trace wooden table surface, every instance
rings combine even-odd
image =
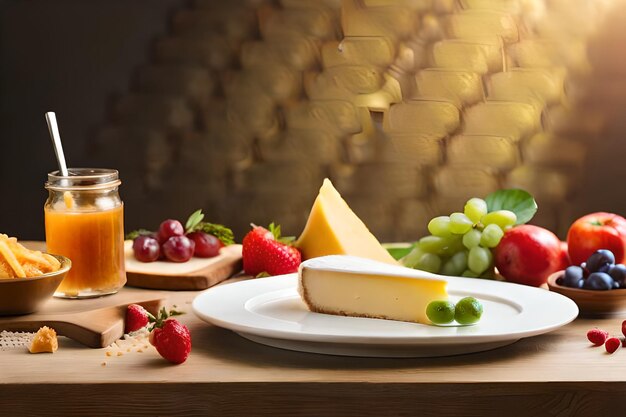
[[[0,415],[38,415],[47,410],[59,415],[127,414],[138,411],[150,415],[309,415],[313,416],[334,415],[376,416],[397,415],[475,415],[479,416],[550,415],[625,415],[623,394],[626,390],[626,349],[609,356],[602,347],[591,347],[585,336],[588,329],[596,326],[620,335],[621,318],[595,320],[579,319],[553,333],[521,340],[512,345],[487,352],[441,358],[409,359],[354,358],[293,352],[256,344],[233,333],[201,322],[191,311],[191,302],[198,292],[171,292],[168,302],[188,312],[179,319],[191,330],[193,346],[189,359],[182,365],[170,365],[151,347],[141,352],[125,352],[120,356],[106,356],[107,349],[90,349],[62,337],[57,353],[32,355],[22,348],[0,351]]]

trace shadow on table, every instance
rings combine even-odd
[[[240,363],[245,363],[256,367],[263,366],[279,367],[295,369],[301,368],[330,369],[356,369],[403,368],[411,367],[428,368],[433,367],[490,364],[501,361],[509,361],[521,357],[526,359],[547,350],[567,336],[554,333],[523,339],[511,345],[484,352],[434,358],[379,358],[339,356],[299,352],[266,346],[248,340],[228,330],[212,326],[202,326],[194,330],[194,354],[205,354],[225,360]]]

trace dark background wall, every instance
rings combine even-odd
[[[130,74],[137,65],[147,61],[151,41],[160,34],[166,33],[169,13],[182,4],[183,0],[54,0],[7,1],[0,0],[0,193],[0,232],[26,239],[44,239],[43,206],[47,195],[43,188],[47,172],[57,169],[43,113],[56,111],[69,166],[90,166],[93,159],[86,144],[89,136],[105,118],[105,108],[112,95],[126,91]]]
[[[171,12],[185,5],[185,0],[28,0],[0,0],[0,193],[0,232],[26,239],[44,239],[43,206],[46,196],[43,186],[48,172],[57,168],[44,118],[44,111],[55,110],[59,120],[67,158],[71,166],[91,166],[97,158],[90,153],[89,140],[106,119],[107,105],[115,95],[126,92],[133,70],[139,65],[150,61],[151,44],[156,37],[167,33]],[[626,214],[626,199],[622,186],[626,178],[626,139],[626,118],[621,117],[626,101],[626,83],[621,82],[615,91],[613,103],[602,99],[593,105],[612,109],[613,117],[603,136],[589,147],[587,164],[581,173],[576,201],[562,204],[570,219],[587,212],[603,210]],[[605,83],[621,79],[626,67],[624,60],[616,58],[611,40],[617,45],[623,44],[626,34],[618,30],[626,20],[626,9],[620,9],[613,15],[604,38],[594,47],[594,60],[609,60],[605,72],[613,77]],[[130,228],[145,226],[141,224],[126,225]],[[597,81],[603,81],[604,75],[600,72]],[[242,219],[246,224],[253,219]]]

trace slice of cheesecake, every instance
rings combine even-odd
[[[447,281],[439,276],[425,272],[362,258],[344,255],[330,255],[304,261],[300,266],[298,290],[303,300],[311,311],[327,314],[395,320],[422,323],[426,324],[430,323],[426,315],[426,307],[431,301],[448,299],[447,290]]]

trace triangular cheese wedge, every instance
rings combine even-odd
[[[376,238],[352,210],[334,187],[329,179],[325,179],[311,210],[308,220],[304,229],[296,244],[302,253],[304,259],[308,259],[327,255],[342,254],[357,256],[391,264],[397,264],[393,257],[384,249]]]
[[[351,256],[335,255],[311,259],[301,263],[299,270],[299,293],[311,311],[328,314],[416,322],[426,324],[430,323],[426,314],[427,305],[432,301],[448,299],[447,290],[447,281],[440,276],[421,271]]]

